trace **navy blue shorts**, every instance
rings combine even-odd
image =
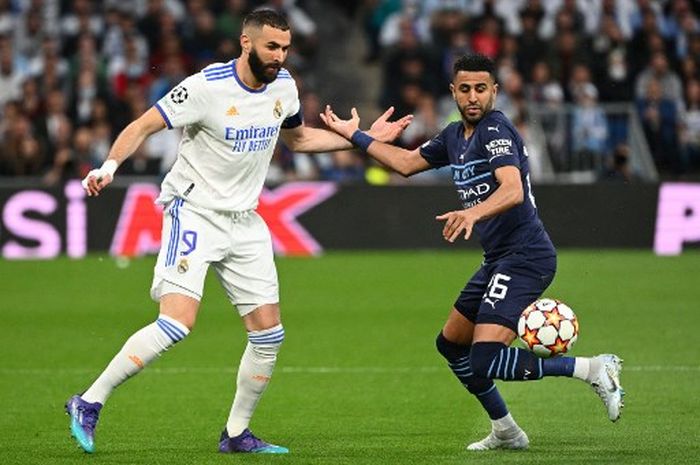
[[[454,305],[457,310],[474,324],[492,323],[507,327],[517,332],[517,324],[522,311],[531,303],[539,298],[553,280],[556,270],[556,256],[528,260],[523,254],[513,254],[490,263],[483,264],[464,287]]]

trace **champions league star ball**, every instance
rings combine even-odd
[[[572,309],[562,302],[554,299],[543,298],[534,302],[523,311],[518,323],[518,335],[520,340],[526,347],[537,355],[546,358],[563,354],[570,350],[577,339],[579,332],[579,324],[576,316]]]

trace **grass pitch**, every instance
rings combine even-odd
[[[482,438],[490,428],[486,415],[451,374],[435,350],[433,342],[460,288],[480,263],[480,255],[471,252],[333,253],[318,259],[278,259],[286,337],[275,375],[252,423],[252,429],[267,440],[290,447],[289,456],[223,456],[216,452],[218,436],[226,420],[234,391],[236,365],[245,344],[245,331],[213,276],[208,281],[197,327],[189,337],[115,392],[102,414],[96,437],[97,452],[90,457],[78,450],[70,436],[62,405],[70,395],[88,386],[132,332],[154,320],[157,307],[147,298],[154,258],[139,259],[120,269],[111,258],[94,256],[82,261],[0,262],[3,328],[0,373],[0,464],[238,464],[563,464],[667,464],[698,463],[700,355],[695,333],[700,324],[700,253],[696,250],[677,258],[657,258],[649,252],[560,252],[558,276],[546,294],[564,300],[576,311],[582,325],[574,356],[613,351],[626,359],[621,381],[628,393],[622,419],[614,425],[608,421],[602,404],[589,387],[577,380],[551,378],[536,382],[498,383],[514,416],[529,434],[532,448],[524,452],[466,452],[464,444]]]

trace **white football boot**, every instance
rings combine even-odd
[[[617,356],[612,354],[603,354],[590,358],[590,371],[587,380],[603,402],[607,410],[609,419],[614,422],[620,418],[622,408],[624,407],[623,397],[625,393],[621,386],[619,379],[623,360]]]
[[[467,446],[467,450],[474,451],[480,451],[498,449],[527,449],[529,445],[529,440],[525,432],[520,427],[516,427],[509,430],[499,431],[492,430],[488,436],[480,441],[471,444]]]

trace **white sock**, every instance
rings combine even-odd
[[[509,412],[507,415],[499,419],[491,420],[492,426],[493,431],[497,433],[506,431],[515,428],[519,428],[519,427]]]
[[[248,426],[254,411],[264,391],[268,384],[274,368],[279,350],[284,337],[284,330],[281,324],[261,331],[251,331],[247,333],[249,341],[240,362],[237,378],[237,387],[233,403],[230,412],[226,427],[229,437],[235,437],[242,433]]]
[[[82,399],[90,403],[97,402],[104,404],[107,399],[114,389],[130,377],[139,372],[148,364],[171,346],[183,339],[189,334],[189,329],[177,320],[161,314],[155,322],[141,329],[132,335],[93,384],[81,395]]]
[[[590,358],[582,357],[575,357],[575,363],[574,368],[573,377],[586,381],[588,377],[590,372],[591,362]]]

